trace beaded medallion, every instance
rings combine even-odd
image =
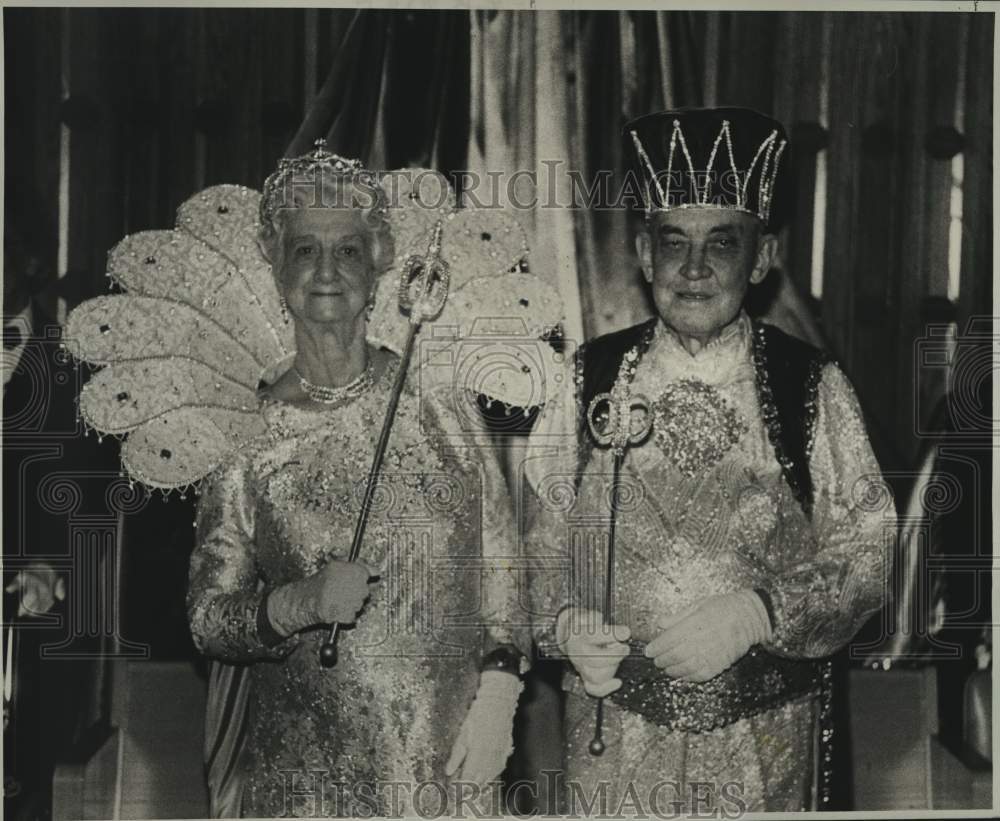
[[[654,440],[667,457],[683,475],[691,478],[720,462],[729,451],[749,429],[747,422],[722,396],[714,387],[695,379],[682,379],[670,384],[663,393],[653,404]]]

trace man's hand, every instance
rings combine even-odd
[[[267,598],[267,617],[277,632],[287,637],[298,631],[317,625],[337,623],[348,624],[354,622],[371,591],[372,572],[364,563],[332,560],[320,570],[303,580],[286,584],[274,589]]]
[[[749,589],[733,593],[711,596],[685,610],[660,618],[656,625],[663,631],[645,648],[645,655],[654,659],[654,664],[672,677],[693,682],[704,682],[715,677],[745,655],[752,646],[770,640],[771,626],[765,606],[758,595]]]
[[[615,674],[621,662],[629,653],[627,642],[630,636],[629,627],[622,625],[604,625],[602,613],[578,608],[567,608],[559,614],[556,629],[557,641],[562,652],[569,660],[582,678],[585,690],[591,696],[604,697],[621,687],[622,682]]]
[[[482,786],[497,779],[502,772],[513,749],[512,731],[514,715],[523,686],[519,678],[508,672],[487,669],[481,675],[479,689],[460,730],[445,768],[445,774],[451,778],[462,765],[459,780],[475,783]]]
[[[5,589],[7,593],[20,592],[17,616],[31,615],[36,616],[45,614],[53,607],[55,602],[64,600],[66,595],[65,580],[51,567],[45,564],[38,564],[19,571]]]

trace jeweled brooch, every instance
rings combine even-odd
[[[699,380],[683,379],[670,384],[652,406],[654,421],[654,439],[663,452],[682,474],[690,478],[695,476],[718,463],[749,429],[744,419],[715,388]]]

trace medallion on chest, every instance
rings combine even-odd
[[[669,384],[652,406],[654,441],[666,457],[684,476],[691,478],[718,464],[749,429],[746,420],[721,394],[717,389],[697,379],[685,378]]]

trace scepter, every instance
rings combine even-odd
[[[631,395],[628,372],[634,358],[627,354],[620,367],[618,376],[610,392],[596,395],[591,401],[587,410],[587,423],[594,441],[601,447],[612,447],[613,463],[604,599],[604,621],[606,625],[610,622],[614,609],[616,520],[618,512],[621,468],[627,448],[644,440],[652,428],[652,419],[649,401],[643,395]],[[594,756],[601,756],[605,749],[602,733],[603,719],[603,696],[597,699],[595,719],[595,732],[588,751]],[[607,420],[603,430],[598,429],[600,406],[607,403]],[[633,413],[636,409],[643,411],[642,416],[633,422]]]
[[[423,322],[439,316],[447,299],[449,283],[449,268],[441,256],[442,221],[438,220],[434,227],[426,254],[411,254],[404,262],[398,290],[398,299],[401,310],[409,315],[409,325],[400,363],[394,382],[380,434],[376,447],[351,545],[348,561],[353,562],[358,559],[379,475],[400,397],[406,378],[416,336]],[[334,623],[320,651],[321,665],[328,668],[335,666],[338,656],[336,646],[340,624]]]

